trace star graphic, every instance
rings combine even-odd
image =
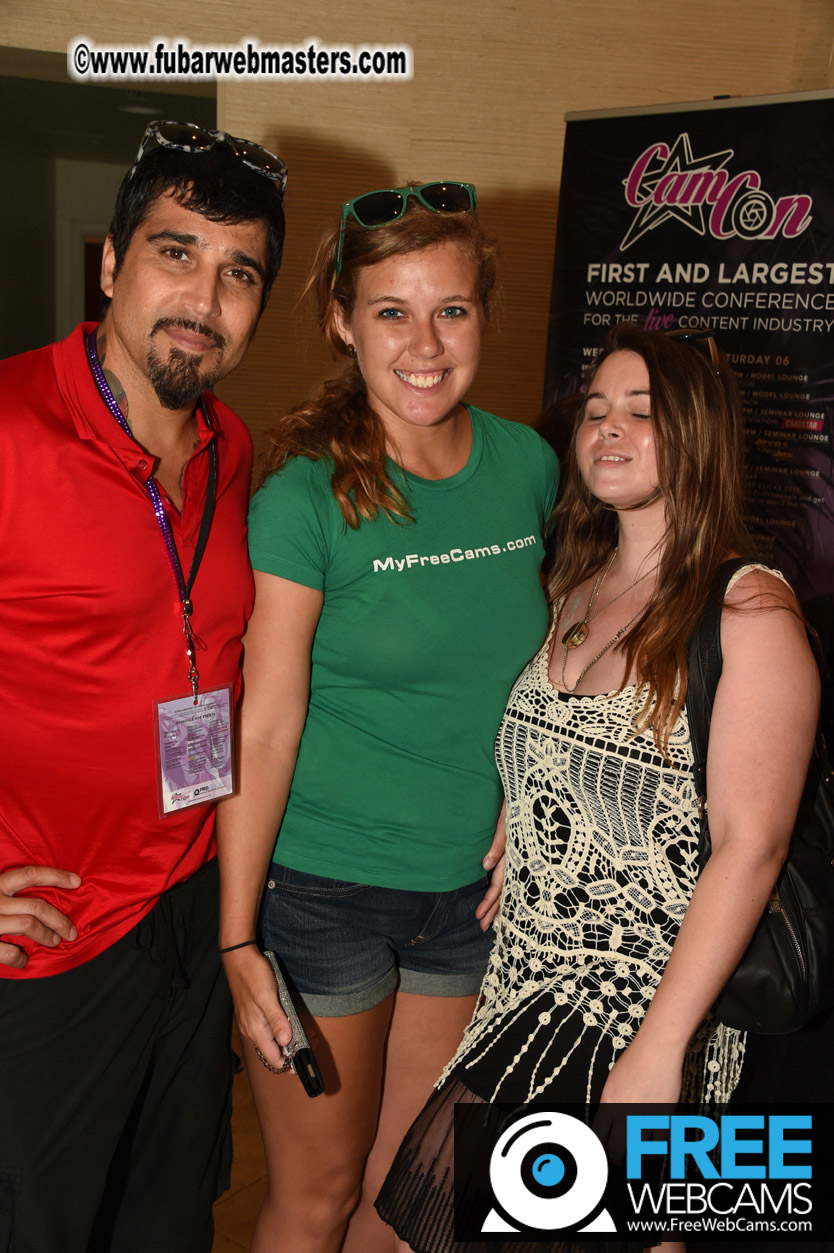
[[[641,194],[652,195],[663,177],[671,173],[682,173],[715,172],[725,166],[735,153],[731,149],[694,159],[688,133],[681,133],[666,157],[658,168],[643,174],[639,188]],[[624,251],[646,233],[671,218],[675,218],[699,234],[705,234],[704,204],[655,204],[651,198],[639,209],[619,249]]]

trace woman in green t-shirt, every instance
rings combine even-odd
[[[274,434],[264,482],[253,502],[249,537],[258,597],[246,640],[244,706],[240,723],[241,793],[219,810],[218,835],[222,882],[221,940],[267,1152],[270,1183],[251,1246],[256,1253],[391,1250],[393,1238],[372,1207],[396,1146],[470,1018],[490,949],[489,929],[500,890],[503,831],[493,741],[510,686],[543,635],[547,613],[540,577],[543,529],[555,495],[558,471],[553,453],[533,431],[462,403],[476,373],[495,275],[495,247],[477,218],[474,187],[452,181],[371,193],[344,204],[341,221],[323,240],[310,282],[323,334],[349,367],[286,417]],[[311,1103],[298,1082],[274,1074],[291,1035],[260,946],[277,951],[294,988],[324,1077],[325,1095]]]

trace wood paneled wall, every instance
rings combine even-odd
[[[288,236],[284,269],[247,361],[220,389],[259,436],[278,412],[303,397],[331,366],[306,313],[296,308],[317,237],[342,200],[365,189],[437,177],[458,177],[478,184],[482,214],[502,239],[502,301],[471,398],[504,416],[530,421],[540,408],[565,112],[830,87],[834,15],[832,0],[618,0],[436,0],[318,0],[311,18],[285,0],[203,0],[197,9],[179,10],[164,0],[147,0],[140,6],[117,0],[105,6],[76,0],[72,13],[64,0],[6,0],[0,8],[0,44],[59,52],[82,33],[98,43],[139,43],[155,37],[185,37],[206,47],[253,36],[267,46],[299,43],[314,36],[326,44],[409,44],[414,50],[415,72],[412,82],[245,80],[220,84],[219,125],[277,149],[291,166],[287,200]]]

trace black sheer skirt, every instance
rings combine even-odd
[[[519,1242],[454,1241],[454,1104],[484,1105],[485,1132],[500,1126],[506,1116],[499,1106],[490,1106],[452,1073],[441,1089],[435,1091],[405,1137],[376,1201],[378,1213],[416,1253],[640,1253],[650,1246],[641,1241],[635,1242],[602,1240],[577,1243],[547,1241]],[[482,1205],[481,1189],[462,1180],[458,1182],[458,1203],[462,1212],[475,1203]],[[473,1163],[473,1180],[483,1180],[490,1156],[487,1150],[483,1162]],[[485,1134],[484,1142],[488,1149],[494,1136]]]

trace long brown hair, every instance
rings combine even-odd
[[[642,615],[622,640],[627,674],[634,668],[643,684],[644,701],[635,721],[643,726],[650,717],[655,741],[662,752],[685,701],[687,681],[686,652],[688,639],[704,606],[718,565],[730,555],[749,556],[752,547],[743,518],[743,424],[737,384],[725,356],[717,349],[718,372],[696,342],[681,342],[659,332],[647,332],[632,322],[614,326],[589,370],[586,391],[603,361],[614,352],[629,351],[641,356],[647,367],[659,486],[665,503],[667,526],[654,594]],[[618,518],[591,494],[580,474],[575,454],[576,432],[584,417],[584,405],[578,414],[565,467],[565,492],[555,514],[560,540],[548,590],[553,604],[603,565],[617,541]]]
[[[411,521],[410,507],[399,487],[390,479],[384,426],[368,402],[365,382],[355,360],[343,373],[326,381],[309,400],[290,411],[271,434],[260,483],[294,457],[302,455],[312,460],[332,459],[332,488],[346,524],[356,529],[362,519],[373,519],[381,512],[392,520]],[[433,213],[411,198],[404,215],[396,221],[368,231],[349,218],[346,225],[340,273],[335,272],[339,227],[328,229],[320,244],[305,291],[314,297],[318,325],[335,354],[350,357],[348,346],[338,333],[334,312],[337,304],[349,319],[356,299],[356,282],[359,271],[392,257],[455,242],[478,267],[478,292],[486,317],[489,313],[489,299],[496,280],[496,244],[474,213]]]

